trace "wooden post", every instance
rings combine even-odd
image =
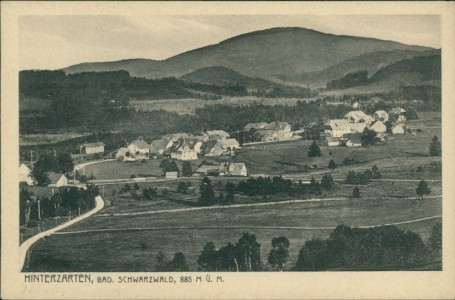
[[[38,209],[38,219],[41,220],[41,216],[40,205],[40,201],[41,200],[37,199]]]

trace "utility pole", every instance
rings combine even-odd
[[[41,220],[41,213],[40,204],[40,200],[38,197],[37,201],[38,207],[38,219]]]

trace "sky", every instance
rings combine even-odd
[[[19,23],[19,59],[20,69],[57,69],[84,62],[110,61],[134,58],[141,58],[161,60],[197,48],[218,43],[228,38],[244,33],[276,27],[302,27],[327,33],[368,37],[396,41],[401,43],[441,48],[440,19],[438,15],[301,15],[180,15],[59,15],[20,16]]]

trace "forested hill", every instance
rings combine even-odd
[[[432,55],[430,56],[421,56],[399,61],[382,68],[370,77],[366,70],[348,74],[341,78],[327,83],[327,89],[345,89],[360,86],[382,86],[384,90],[391,90],[402,87],[411,86],[426,85],[440,86],[441,72],[441,55]]]
[[[63,70],[68,73],[75,73],[91,71],[101,71],[126,70],[133,76],[150,78],[179,77],[202,68],[216,66],[225,67],[247,76],[268,79],[278,75],[291,76],[296,74],[318,72],[357,56],[371,52],[402,50],[422,51],[431,50],[431,48],[403,44],[395,42],[361,37],[334,35],[303,28],[292,27],[274,28],[239,35],[216,44],[186,52],[161,61],[139,59],[100,63],[87,63],[71,66]]]
[[[184,75],[180,77],[180,79],[191,82],[214,85],[222,86],[226,86],[239,85],[254,89],[266,89],[284,87],[284,86],[259,78],[254,78],[247,76],[241,74],[233,70],[224,67],[216,66],[199,69],[190,73]]]

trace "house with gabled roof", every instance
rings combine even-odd
[[[378,120],[378,121],[373,122],[370,126],[369,129],[375,131],[377,133],[385,133],[387,130],[387,126],[382,122]]]
[[[264,122],[260,122],[258,123],[249,123],[244,127],[244,131],[250,131],[252,129],[256,130],[265,129],[268,124],[269,123]]]
[[[285,122],[271,122],[271,123],[267,125],[265,129],[267,130],[271,130],[275,133],[276,139],[288,139],[292,137],[293,136],[292,129],[291,125],[289,123]]]
[[[373,114],[373,118],[376,120],[380,121],[384,123],[388,121],[389,119],[389,115],[386,111],[382,110],[378,110]]]
[[[153,155],[163,155],[166,150],[170,148],[173,144],[173,142],[169,140],[166,140],[162,139],[160,140],[155,140],[151,142],[150,147],[150,154]]]
[[[222,162],[219,167],[219,175],[222,176],[239,176],[246,177],[247,175],[247,169],[245,163]]]
[[[141,138],[140,138],[133,141],[129,144],[127,148],[129,152],[139,158],[142,157],[148,157],[150,152],[150,145]]]
[[[68,185],[68,181],[67,177],[63,174],[61,173],[49,172],[48,175],[50,182],[48,185],[48,187],[61,187],[66,186]]]
[[[219,164],[215,164],[211,165],[207,164],[205,165],[201,165],[193,174],[193,176],[205,176],[203,175],[210,176],[218,176],[219,174],[220,165]]]
[[[170,149],[171,154],[171,158],[184,161],[195,160],[198,158],[197,154],[201,152],[202,142],[196,139],[189,139],[181,138],[173,143]]]
[[[366,114],[362,111],[361,110],[357,110],[355,111],[351,111],[346,114],[345,113],[344,119],[351,123],[364,123],[368,124],[374,121],[373,117],[370,116]]]
[[[392,129],[392,133],[395,134],[405,134],[406,132],[406,126],[403,124],[402,123],[395,125]]]
[[[326,140],[327,146],[331,147],[335,147],[343,145],[342,144],[342,142],[340,138],[338,137],[326,137],[325,140]]]
[[[88,155],[93,154],[104,153],[104,149],[105,145],[103,142],[98,142],[94,143],[86,143],[81,145],[80,148],[80,154],[86,154]]]
[[[214,140],[222,139],[226,139],[230,137],[229,133],[223,130],[210,130],[206,131],[205,135],[209,137],[209,139],[216,139]]]
[[[34,184],[34,180],[33,178],[31,169],[25,164],[23,163],[21,163],[19,167],[19,182],[23,182],[30,186]]]
[[[405,122],[406,120],[406,110],[400,107],[395,107],[397,108],[393,108],[389,113],[390,118],[394,121],[397,122]]]
[[[240,145],[237,140],[232,138],[233,139],[228,139],[212,140],[206,143],[206,145],[204,149],[204,155],[207,156],[216,156],[229,155],[233,155],[235,150],[240,148]]]

